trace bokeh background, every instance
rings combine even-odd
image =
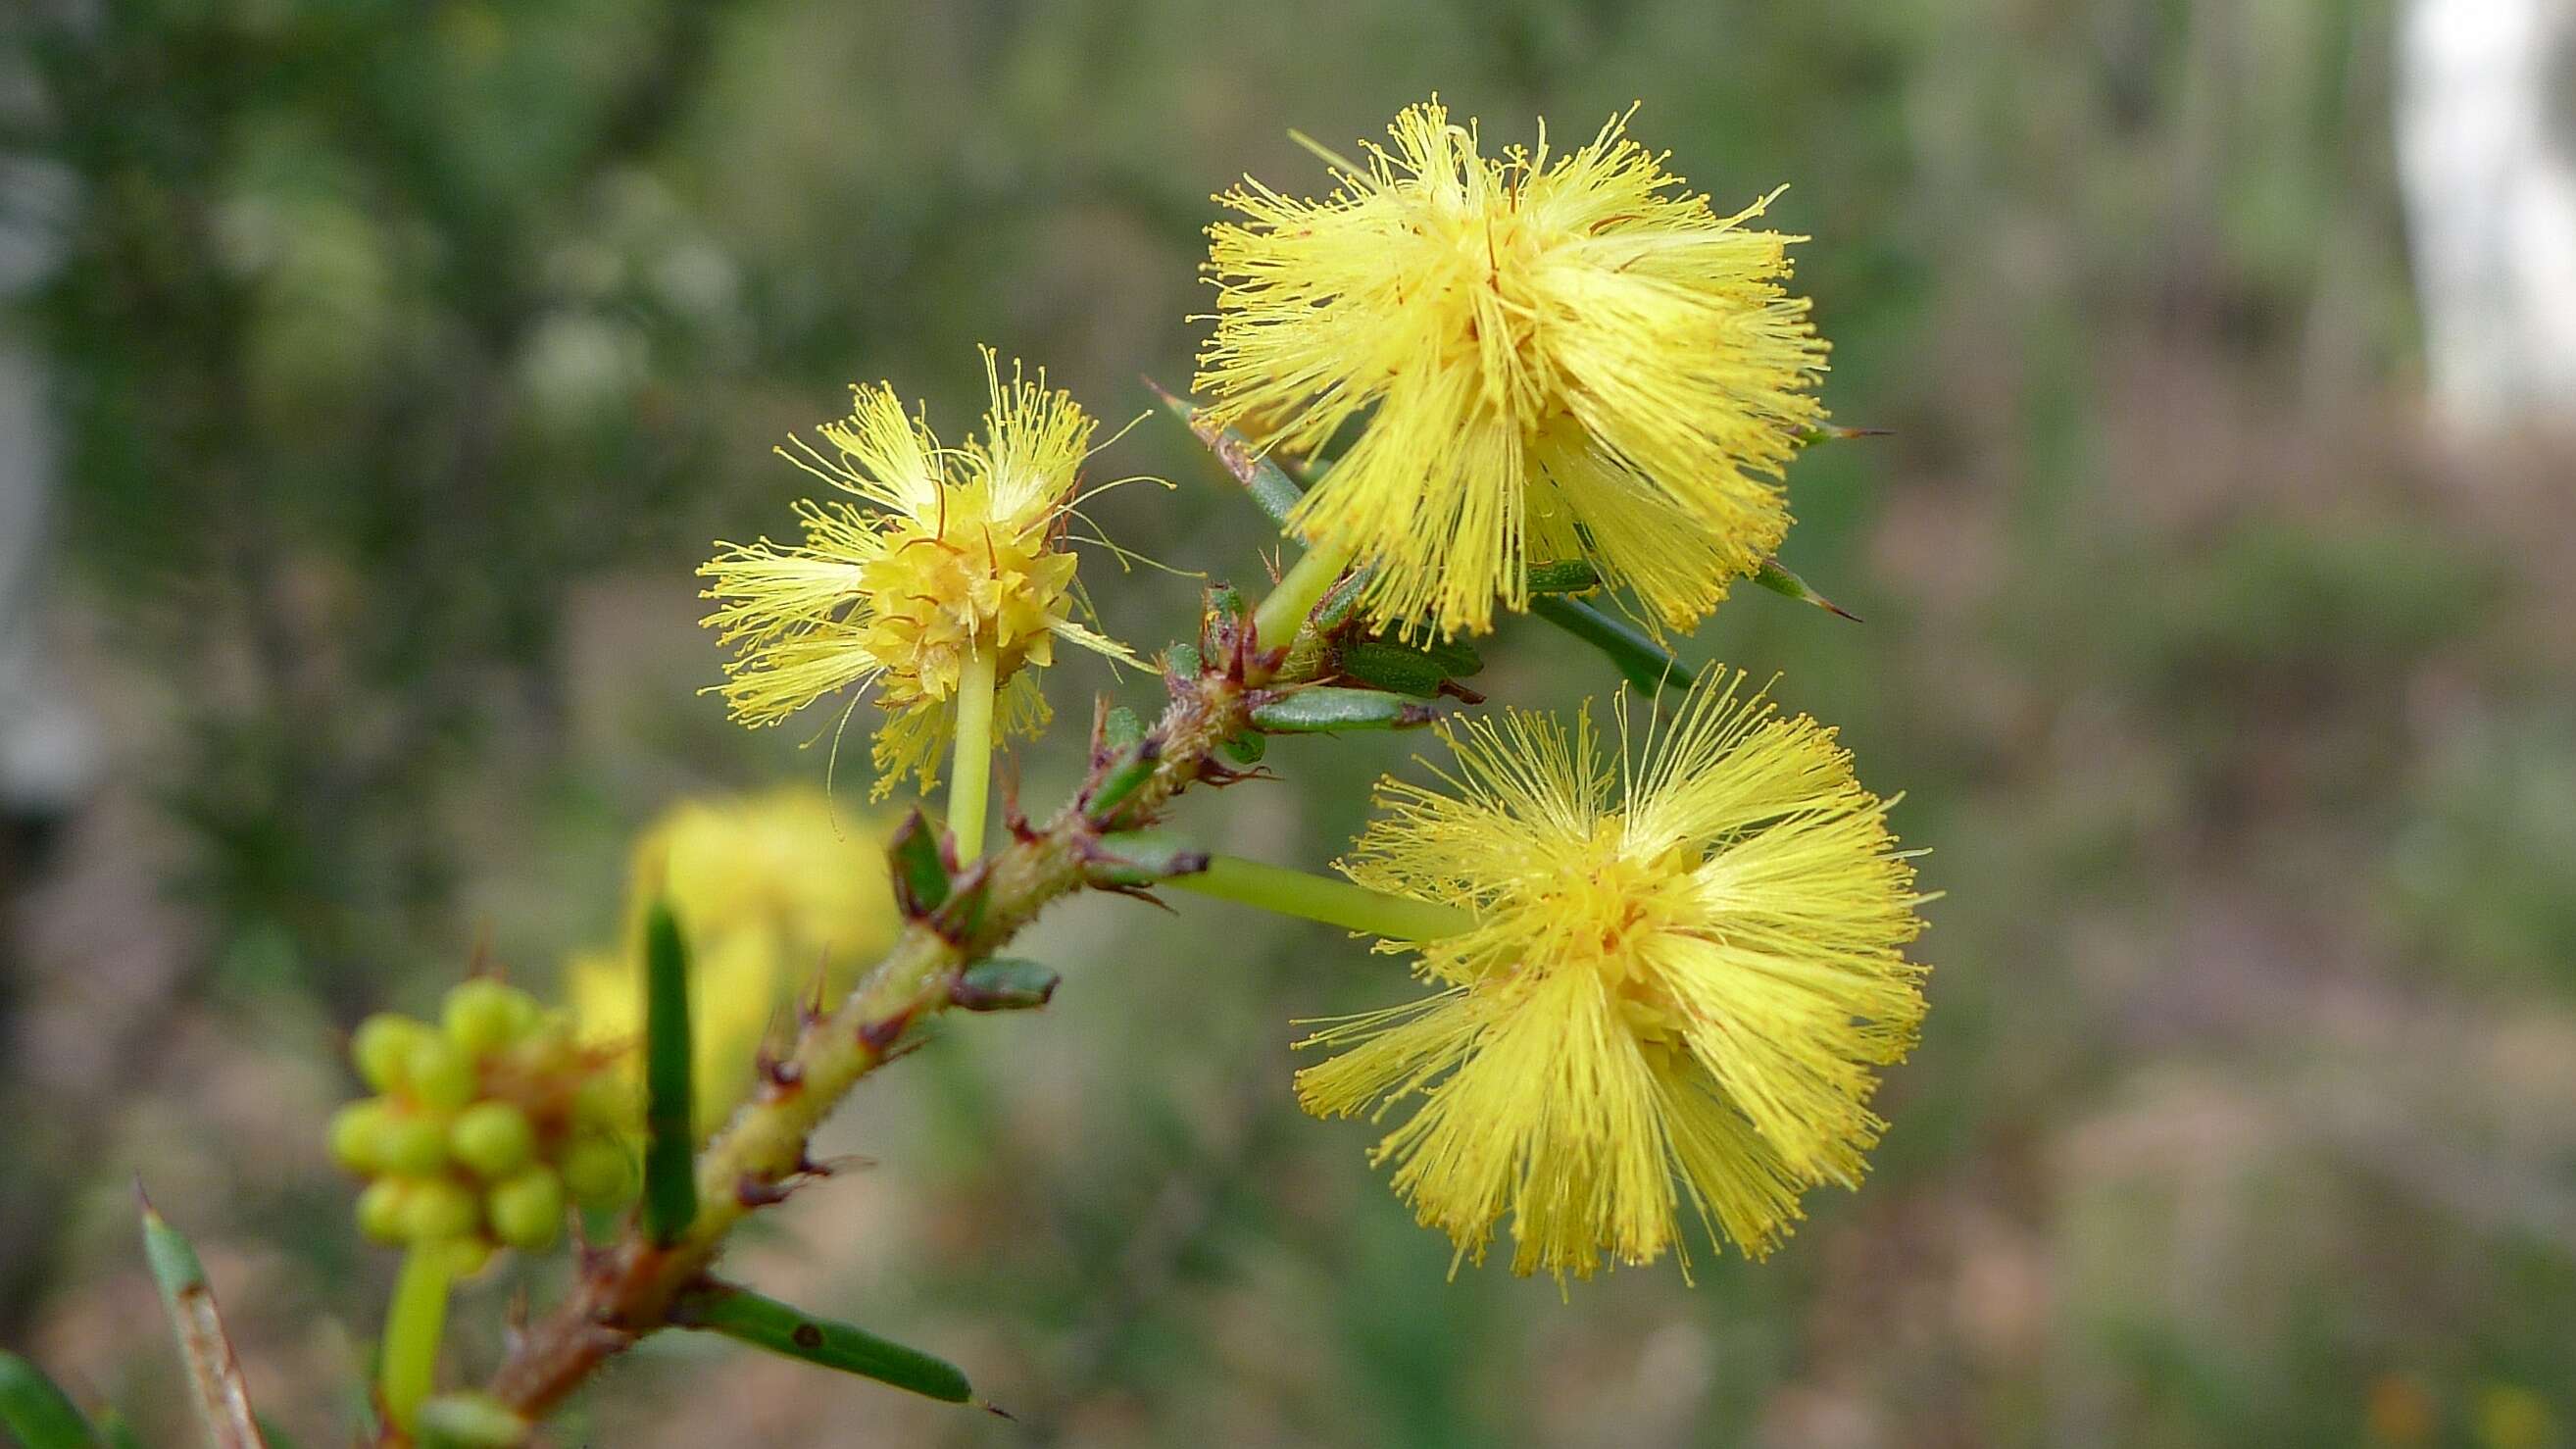
[[[1867,624],[1742,590],[1684,650],[1782,676],[1779,696],[1842,726],[1934,887],[1929,1032],[1883,1098],[1894,1125],[1863,1191],[1822,1193],[1784,1251],[1556,1286],[1452,1265],[1364,1162],[1365,1127],[1305,1121],[1289,1100],[1291,1020],[1400,997],[1398,970],[1334,934],[1191,898],[1169,914],[1105,899],[1058,910],[1030,943],[1068,979],[1048,1012],[971,1021],[860,1092],[831,1139],[878,1164],[801,1197],[735,1259],[743,1276],[963,1362],[1018,1427],[704,1343],[655,1340],[584,1401],[563,1441],[620,1445],[2565,1444],[2576,1431],[2576,471],[2568,350],[2444,351],[2550,317],[2539,292],[2440,286],[2441,244],[2563,278],[2576,245],[2497,219],[2512,177],[2409,131],[2531,92],[2544,120],[2520,165],[2576,169],[2576,46],[2551,0],[2023,0],[838,4],[820,0],[35,0],[0,20],[0,282],[9,288],[0,696],[16,729],[0,908],[0,1337],[172,1444],[189,1432],[130,1223],[132,1173],[205,1248],[263,1407],[304,1444],[346,1441],[350,1393],[394,1265],[346,1229],[349,1190],[320,1152],[349,1024],[376,1007],[428,1008],[483,935],[526,982],[616,934],[629,840],[675,800],[820,780],[824,750],[723,722],[691,570],[713,539],[779,531],[805,481],[767,450],[884,376],[965,432],[985,341],[1038,362],[1115,423],[1190,370],[1206,197],[1246,170],[1293,188],[1321,181],[1288,128],[1344,145],[1434,89],[1498,140],[1581,133],[1640,99],[1636,131],[1723,205],[1774,187],[1833,352],[1829,405],[1894,437],[1816,449],[1794,468],[1787,562]],[[1099,500],[1103,528],[1172,567],[1257,578],[1265,526],[1177,425],[1149,417],[1096,463],[1173,480]],[[1274,747],[1282,780],[1189,803],[1190,829],[1239,853],[1319,865],[1361,820],[1355,781],[1405,764],[1414,742],[1351,737]],[[1538,626],[1488,650],[1497,700],[1562,707],[1615,687],[1607,667]],[[1169,638],[1195,584],[1094,556],[1085,571],[1113,634]],[[546,1295],[556,1264],[469,1291],[450,1371],[487,1369],[513,1292]],[[1050,685],[1075,726],[1093,689],[1152,694],[1077,658]],[[1068,732],[1021,756],[1032,797],[1060,789],[1076,754]]]

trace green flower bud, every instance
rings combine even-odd
[[[361,1022],[352,1037],[351,1057],[362,1079],[378,1092],[394,1094],[406,1087],[409,1058],[414,1043],[427,1033],[426,1024],[396,1013],[375,1013]]]
[[[636,1188],[636,1169],[631,1152],[620,1142],[610,1137],[594,1136],[577,1141],[563,1157],[562,1176],[573,1197],[585,1207],[605,1209],[624,1205]]]
[[[377,1132],[374,1162],[378,1170],[393,1174],[426,1177],[442,1171],[447,1163],[447,1120],[442,1116],[416,1111],[390,1112]]]
[[[467,1237],[480,1226],[480,1207],[475,1195],[463,1185],[447,1178],[433,1178],[412,1183],[402,1206],[403,1235],[417,1245]]]
[[[535,1132],[526,1114],[512,1104],[494,1099],[474,1104],[457,1116],[449,1131],[448,1146],[455,1159],[488,1181],[497,1181],[517,1171],[531,1159],[535,1150]]]
[[[486,1196],[486,1206],[493,1233],[507,1246],[529,1252],[542,1251],[552,1245],[561,1228],[565,1211],[565,1191],[562,1179],[545,1167],[535,1167],[492,1188]]]
[[[585,1079],[574,1096],[572,1114],[577,1127],[604,1134],[635,1130],[640,1124],[640,1107],[634,1085],[625,1078],[611,1074],[598,1074]]]
[[[448,1270],[452,1277],[459,1280],[473,1277],[490,1264],[497,1247],[489,1238],[475,1234],[447,1239]]]
[[[448,1040],[471,1057],[481,1058],[511,1043],[542,1019],[542,1007],[526,992],[489,977],[473,977],[450,989],[444,1004],[443,1021]]]
[[[405,1210],[411,1185],[406,1179],[387,1177],[371,1182],[358,1196],[354,1214],[357,1226],[362,1235],[378,1243],[395,1244],[405,1241],[407,1236],[407,1215]]]
[[[369,1098],[345,1104],[332,1115],[327,1130],[328,1148],[334,1159],[347,1170],[363,1174],[382,1170],[382,1137],[395,1115],[394,1105],[382,1098]]]
[[[459,1110],[474,1100],[480,1087],[472,1059],[443,1036],[422,1033],[412,1044],[405,1064],[412,1096],[426,1106],[447,1111]]]

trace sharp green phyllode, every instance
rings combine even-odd
[[[1650,698],[1665,687],[1688,688],[1694,681],[1694,672],[1636,626],[1581,599],[1558,595],[1533,596],[1530,612],[1603,653],[1631,685]]]
[[[676,916],[665,899],[654,904],[647,922],[646,1021],[647,1140],[644,1173],[643,1219],[647,1231],[657,1243],[668,1244],[685,1232],[697,1214],[694,1172],[693,1075],[687,951]]]
[[[189,1374],[192,1395],[210,1443],[218,1449],[264,1449],[265,1441],[253,1415],[249,1397],[209,1283],[192,1245],[144,1199],[137,1184],[147,1261],[163,1297]]]
[[[1275,461],[1257,451],[1249,441],[1233,430],[1210,427],[1198,420],[1198,408],[1190,401],[1167,391],[1148,380],[1147,384],[1167,408],[1194,433],[1273,521],[1283,523],[1302,497],[1302,490]]]
[[[1047,1004],[1061,979],[1059,972],[1036,961],[1011,957],[990,957],[963,970],[951,993],[951,1001],[963,1010],[985,1012],[1033,1009]]]
[[[1255,706],[1249,715],[1257,728],[1274,733],[1303,733],[1402,728],[1427,724],[1434,717],[1431,708],[1403,696],[1376,690],[1321,686],[1301,689]]]
[[[935,1399],[960,1404],[973,1402],[971,1385],[961,1370],[945,1361],[850,1325],[811,1315],[754,1292],[725,1285],[713,1285],[687,1293],[673,1307],[673,1320],[683,1326],[718,1333],[773,1353],[868,1378]]]
[[[1840,607],[1815,590],[1796,574],[1785,568],[1775,559],[1766,559],[1752,577],[1754,582],[1762,587],[1789,598],[1819,607],[1853,622],[1862,622],[1859,617]]]
[[[920,917],[937,910],[946,900],[952,888],[952,878],[942,857],[937,837],[919,808],[910,811],[887,844],[897,902],[907,916]]]

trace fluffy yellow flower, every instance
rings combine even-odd
[[[825,990],[837,998],[880,955],[900,926],[875,824],[839,812],[816,790],[787,790],[744,799],[685,801],[659,819],[635,844],[619,948],[577,954],[566,968],[566,994],[583,1040],[604,1046],[629,1047],[641,1038],[645,919],[657,894],[666,894],[690,942],[696,1126],[702,1135],[718,1124],[749,1087],[754,1058],[764,1034],[821,973]]]
[[[1349,1048],[1298,1076],[1300,1102],[1317,1115],[1379,1114],[1416,1095],[1421,1106],[1375,1150],[1420,1218],[1480,1262],[1498,1221],[1511,1214],[1515,1271],[1589,1276],[1603,1260],[1646,1263],[1677,1242],[1681,1202],[1753,1256],[1764,1254],[1797,1218],[1799,1195],[1814,1183],[1856,1184],[1883,1123],[1868,1108],[1876,1067],[1900,1061],[1917,1036],[1922,970],[1899,951],[1920,929],[1910,865],[1885,826],[1885,803],[1858,785],[1831,731],[1739,695],[1742,675],[1692,692],[1664,735],[1627,764],[1625,712],[1617,802],[1586,713],[1571,734],[1548,718],[1519,714],[1445,733],[1456,762],[1441,791],[1384,781],[1381,817],[1361,837],[1343,871],[1374,890],[1474,909],[1473,929],[1419,946],[1421,975],[1443,989],[1421,1001],[1335,1023],[1308,1042]]]
[[[1196,378],[1217,419],[1299,452],[1320,446],[1356,414],[1375,409],[1367,426],[1290,520],[1311,546],[1375,570],[1363,602],[1376,622],[1402,628],[1489,629],[1495,597],[1525,608],[1530,564],[1580,558],[1635,595],[1653,622],[1687,628],[1776,547],[1790,522],[1777,479],[1801,432],[1823,415],[1810,390],[1827,351],[1808,321],[1808,301],[1785,294],[1790,236],[1744,228],[1770,198],[1723,218],[1612,121],[1570,155],[1513,148],[1496,160],[1434,100],[1396,117],[1393,152],[1371,145],[1366,166],[1335,163],[1336,193],[1322,201],[1290,198],[1252,180],[1217,199],[1246,220],[1212,226],[1209,271],[1220,292],[1214,334]]]
[[[923,419],[908,417],[890,386],[853,387],[853,414],[820,430],[827,452],[800,441],[780,454],[869,508],[834,499],[797,505],[805,536],[802,545],[727,545],[699,571],[718,606],[705,622],[737,651],[721,689],[737,721],[773,725],[828,694],[870,684],[887,716],[873,742],[880,798],[909,770],[918,770],[925,791],[934,785],[942,745],[954,730],[959,688],[973,654],[989,655],[1001,686],[996,712],[1002,731],[1034,736],[1050,716],[1028,666],[1048,666],[1058,637],[1131,663],[1129,652],[1073,620],[1075,560],[1062,546],[1078,474],[1095,424],[1067,395],[1021,377],[1002,383],[993,350],[984,350],[990,400],[985,439],[943,449]]]

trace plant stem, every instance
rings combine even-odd
[[[1306,552],[1259,605],[1255,615],[1255,639],[1263,648],[1275,648],[1289,643],[1317,603],[1345,571],[1350,557],[1348,549],[1319,547]]]
[[[1476,924],[1475,914],[1462,908],[1384,893],[1346,881],[1231,856],[1213,855],[1205,871],[1167,877],[1162,885],[1400,941],[1427,941],[1464,932]]]
[[[380,1379],[386,1413],[394,1426],[408,1433],[420,1406],[431,1393],[443,1330],[451,1277],[453,1249],[446,1243],[416,1245],[405,1254],[389,1307],[383,1341],[380,1347]]]
[[[949,790],[949,827],[955,838],[960,862],[974,861],[982,852],[990,775],[997,662],[994,652],[979,647],[968,653],[958,685],[953,776]]]
[[[675,1242],[658,1245],[632,1221],[615,1241],[592,1250],[567,1297],[523,1336],[487,1386],[491,1396],[526,1420],[542,1418],[610,1358],[670,1323],[674,1303],[709,1270],[730,1230],[748,1214],[821,1174],[805,1152],[812,1132],[862,1078],[897,1054],[919,1021],[949,1007],[959,974],[1006,942],[1053,901],[1082,888],[1106,824],[1083,807],[1106,765],[1050,821],[961,869],[947,904],[974,901],[975,909],[945,909],[915,918],[850,996],[831,1013],[808,1018],[789,1053],[765,1074],[761,1089],[708,1144],[697,1159],[698,1212]],[[1249,707],[1242,679],[1213,669],[1172,683],[1173,699],[1152,732],[1154,768],[1116,807],[1120,819],[1151,821],[1175,794],[1196,782],[1221,743],[1248,727]]]

